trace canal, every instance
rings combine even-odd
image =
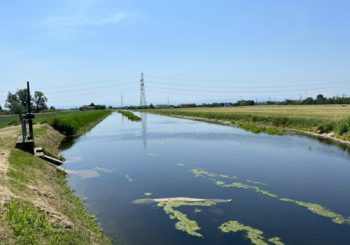
[[[261,238],[267,244],[278,244],[268,238],[279,237],[284,244],[349,244],[350,238],[350,161],[349,153],[335,145],[329,145],[307,137],[294,135],[278,136],[251,133],[237,128],[149,114],[141,114],[142,122],[133,122],[117,113],[113,113],[89,132],[65,146],[62,152],[66,160],[64,167],[69,170],[69,184],[83,200],[91,213],[95,215],[107,235],[117,244],[251,244],[247,231],[223,233],[219,228],[225,222],[236,221],[243,225],[262,231]],[[200,229],[196,232],[202,236],[192,235],[176,228],[175,224],[178,220],[170,218],[163,208],[154,203],[138,204],[135,200],[147,198],[164,198],[167,197],[185,197],[209,199],[232,199],[232,201],[206,206],[180,206],[175,209],[197,223]]]

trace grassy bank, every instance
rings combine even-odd
[[[112,112],[109,110],[98,110],[94,111],[63,111],[59,112],[39,113],[35,114],[34,124],[40,124],[47,123],[54,127],[57,130],[67,136],[76,136],[81,134],[93,127],[97,123],[102,120]],[[19,125],[20,121],[18,115],[8,115],[4,116],[0,116],[0,128],[1,128],[13,125]]]
[[[110,244],[109,240],[103,234],[94,217],[89,214],[80,200],[68,186],[65,173],[55,167],[48,164],[41,159],[14,148],[14,144],[20,133],[19,125],[0,129],[0,244]],[[48,124],[35,125],[36,143],[57,155],[59,145],[64,136]],[[63,123],[73,122],[76,131],[81,133],[93,125],[107,114],[95,114],[95,121],[90,120],[88,124],[75,124],[75,119],[64,118]]]
[[[67,113],[56,114],[44,116],[37,119],[35,123],[46,123],[50,124],[53,128],[57,130],[61,133],[67,136],[77,136],[82,134],[90,129],[106,117],[111,114],[111,110],[97,110],[95,111],[79,111]]]
[[[0,128],[1,128],[13,125],[18,125],[19,123],[19,119],[18,115],[3,115],[1,116],[0,117]]]
[[[118,112],[129,119],[129,120],[134,121],[141,121],[142,119],[130,111],[122,110],[118,110]]]
[[[201,108],[165,109],[144,110],[148,112],[164,115],[186,117],[214,122],[230,124],[258,133],[263,132],[274,134],[283,134],[284,131],[290,129],[314,133],[322,135],[329,134],[336,138],[349,141],[350,139],[350,106],[333,105],[331,106],[279,106],[262,106],[240,107]]]

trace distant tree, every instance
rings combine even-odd
[[[251,106],[255,105],[255,102],[252,100],[240,100],[236,102],[235,105],[238,106]]]
[[[39,111],[46,110],[48,108],[46,103],[48,100],[46,96],[45,96],[43,92],[39,91],[35,91],[33,100],[35,105],[35,108],[36,112],[41,112]]]
[[[314,99],[311,97],[306,98],[305,100],[303,100],[302,104],[308,104],[306,105],[314,104]]]
[[[95,105],[96,104],[92,103],[88,106],[94,107]]]
[[[324,99],[324,96],[322,94],[318,94],[320,95],[317,95],[316,99]]]
[[[3,110],[2,106],[0,104],[0,112],[4,111]]]
[[[9,109],[11,113],[13,113],[17,114],[22,113],[25,109],[22,105],[20,101],[19,97],[17,93],[14,93],[8,92],[7,98],[5,102],[5,107]]]
[[[49,110],[53,110],[52,111],[56,110],[54,106],[50,106]]]
[[[153,104],[151,103],[149,106],[150,109],[154,109],[155,108]]]
[[[106,105],[94,105],[94,109],[97,110],[102,110],[106,109]]]
[[[317,104],[327,104],[327,98],[325,98],[322,94],[318,94],[320,95],[317,95],[315,102]]]

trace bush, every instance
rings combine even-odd
[[[350,130],[350,119],[348,119],[348,120],[340,124],[338,128],[338,132],[341,136],[342,135],[349,132]]]
[[[318,133],[328,133],[334,130],[334,124],[332,123],[327,123],[323,124],[322,123],[319,127],[318,125],[318,129],[316,129],[320,132]]]
[[[111,113],[111,111],[107,110],[100,110],[98,111],[82,111],[78,112],[62,113],[56,114],[52,116],[43,117],[38,120],[38,122],[46,122],[50,124],[54,128],[65,135],[70,136],[74,136],[79,134],[87,128],[91,127]]]
[[[273,118],[272,121],[273,126],[286,126],[288,122],[288,118],[284,117],[276,117],[278,118]]]

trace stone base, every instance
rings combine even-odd
[[[31,154],[34,154],[34,140],[25,140],[25,142],[22,141],[22,138],[21,138],[17,141],[16,146],[16,148],[20,149]]]

